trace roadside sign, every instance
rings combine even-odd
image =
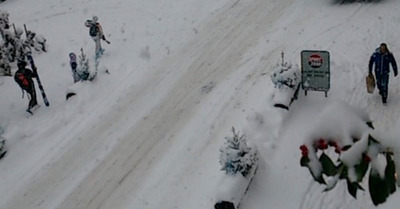
[[[327,98],[327,93],[330,88],[330,56],[328,51],[303,50],[301,53],[301,62],[302,84],[302,88],[305,92],[306,96],[308,90],[317,91],[324,91]]]

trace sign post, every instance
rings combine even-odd
[[[328,51],[323,51],[303,50],[301,53],[301,60],[302,88],[305,92],[305,95],[307,95],[307,91],[311,90],[316,91],[325,91],[325,97],[327,97],[327,93],[330,88],[330,56]]]

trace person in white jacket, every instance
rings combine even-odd
[[[104,51],[104,50],[101,45],[101,40],[108,42],[105,38],[102,27],[98,21],[98,17],[93,15],[92,20],[86,20],[85,25],[87,27],[89,27],[89,34],[93,39],[95,43],[95,49],[96,57],[98,57],[102,55]]]

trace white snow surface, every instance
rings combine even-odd
[[[300,146],[312,132],[321,111],[331,102],[342,101],[368,113],[382,142],[386,139],[392,147],[398,148],[400,88],[399,79],[390,78],[388,104],[384,107],[376,90],[373,95],[367,94],[365,84],[369,57],[381,42],[386,42],[396,58],[400,53],[399,27],[400,15],[400,0],[383,0],[379,3],[334,4],[332,0],[144,0],[131,1],[127,0],[8,0],[0,4],[0,10],[10,12],[10,22],[22,28],[25,23],[28,28],[46,37],[49,49],[47,53],[33,55],[51,106],[45,107],[38,92],[40,106],[33,116],[25,112],[28,102],[27,96],[21,99],[21,91],[11,77],[0,77],[0,125],[4,130],[3,136],[7,139],[8,153],[0,162],[0,209],[99,209],[126,209],[185,208],[196,209],[213,208],[222,172],[218,161],[219,149],[233,128],[247,134],[250,142],[256,145],[260,156],[260,165],[253,181],[241,204],[241,208],[252,209],[266,208],[287,209],[303,209],[374,208],[367,191],[358,193],[358,200],[349,195],[345,183],[341,182],[330,192],[322,192],[325,187],[313,181],[307,169],[300,166]],[[309,92],[306,97],[301,90],[299,99],[293,103],[289,111],[273,107],[272,96],[274,87],[270,77],[272,68],[280,61],[281,52],[285,52],[285,60],[299,65],[301,50],[326,50],[330,52],[331,88],[326,99],[324,92]],[[102,43],[105,50],[96,80],[74,84],[67,54],[83,48],[93,64],[94,44],[83,22],[96,14],[110,44]],[[378,208],[397,208],[400,200],[398,191]],[[78,94],[66,101],[65,93],[72,88]]]

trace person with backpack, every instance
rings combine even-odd
[[[88,27],[89,27],[89,35],[91,36],[95,43],[95,49],[96,57],[97,57],[103,54],[104,50],[101,46],[101,40],[108,42],[105,38],[102,27],[98,21],[98,17],[93,15],[92,20],[86,20],[85,22],[85,26]]]
[[[18,68],[14,75],[14,80],[18,83],[21,88],[23,93],[25,91],[29,94],[30,98],[30,99],[27,111],[30,112],[34,107],[38,105],[36,95],[36,91],[34,82],[32,78],[36,77],[35,73],[31,70],[27,68],[26,69],[27,62],[23,60],[19,60],[17,64]]]
[[[382,102],[385,106],[387,102],[388,91],[389,75],[390,71],[389,64],[393,65],[392,66],[392,68],[395,78],[398,74],[398,73],[396,61],[392,53],[389,51],[386,43],[381,43],[380,47],[375,50],[375,51],[370,58],[369,63],[369,75],[372,75],[373,66],[376,80],[377,87],[379,91],[379,93],[382,97]]]

